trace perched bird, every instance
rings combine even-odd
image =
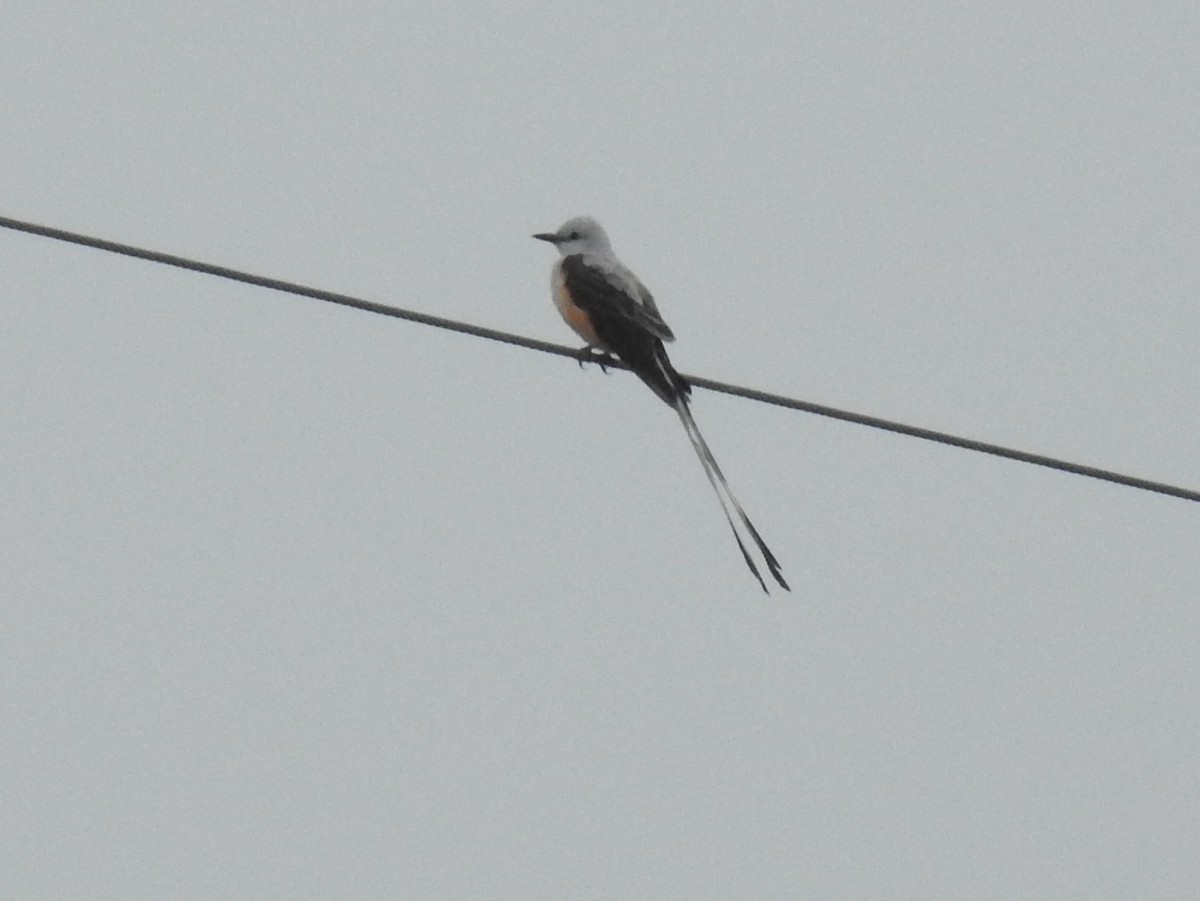
[[[671,364],[663,345],[675,337],[657,309],[653,296],[639,280],[614,254],[607,234],[596,220],[586,216],[569,219],[556,232],[536,234],[532,237],[555,244],[561,257],[553,266],[551,281],[553,301],[565,322],[585,341],[588,347],[620,358],[656,395],[676,411],[719,501],[746,563],[766,593],[767,586],[739,528],[739,524],[760,553],[773,579],[790,592],[778,562],[738,502],[699,430],[689,408],[690,386]]]

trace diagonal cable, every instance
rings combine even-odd
[[[472,324],[368,301],[350,296],[108,240],[0,216],[0,227],[197,272],[282,292],[314,299],[578,360],[591,360],[591,356],[575,348]],[[714,391],[977,452],[1200,503],[1200,491],[1194,490],[963,437],[709,379],[685,374],[685,378],[694,386]],[[628,368],[617,359],[604,360],[604,365],[623,369]]]

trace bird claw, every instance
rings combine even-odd
[[[578,352],[577,362],[580,368],[583,368],[584,363],[593,363],[599,366],[604,373],[607,375],[609,367],[616,363],[616,359],[610,354],[592,345],[587,345]]]

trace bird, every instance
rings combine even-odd
[[[756,546],[770,574],[783,589],[791,591],[778,562],[732,492],[721,469],[701,433],[690,410],[690,384],[674,369],[664,346],[676,338],[664,320],[649,289],[616,257],[607,233],[597,220],[586,215],[568,219],[556,231],[534,234],[533,238],[553,244],[560,254],[551,271],[551,296],[561,317],[585,342],[584,351],[602,364],[609,354],[618,358],[663,401],[675,410],[714,490],[746,564],[766,594],[770,591],[746,544]]]

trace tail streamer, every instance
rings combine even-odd
[[[686,395],[680,394],[673,400],[673,405],[685,429],[709,481],[718,497],[724,514],[747,566],[758,581],[764,592],[769,594],[767,586],[735,522],[740,523],[761,554],[771,575],[784,590],[791,590],[784,578],[778,561],[766,544],[738,501],[701,433],[690,411]]]

